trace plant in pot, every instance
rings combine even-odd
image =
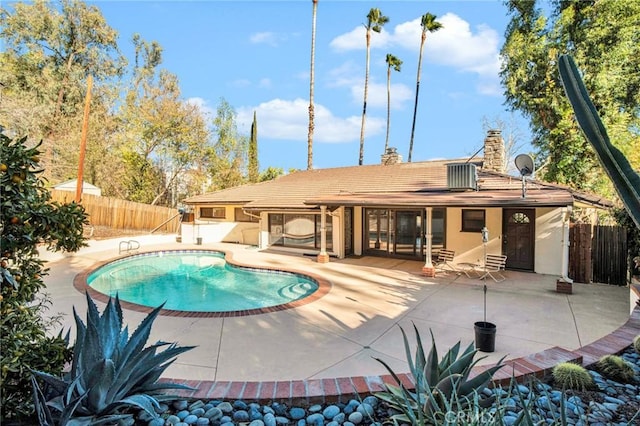
[[[485,272],[483,276],[483,321],[474,322],[475,342],[476,349],[483,352],[495,352],[495,338],[497,327],[494,323],[487,322],[486,313],[486,297],[487,293],[486,276],[486,258],[487,244],[489,240],[489,233],[487,228],[483,227],[481,232],[482,234],[482,240],[484,248],[485,268]]]

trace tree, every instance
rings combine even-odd
[[[209,166],[209,173],[211,177],[211,182],[210,190],[217,190],[224,189],[240,185],[245,182],[245,175],[248,140],[246,136],[240,135],[237,130],[236,120],[236,113],[232,106],[222,97],[216,110],[217,114],[213,122],[214,128],[213,132],[214,136],[214,141],[213,146],[209,148],[208,158],[210,158]]]
[[[179,178],[196,165],[200,158],[204,156],[209,136],[204,118],[198,106],[187,103],[181,97],[178,80],[175,75],[159,67],[162,61],[162,48],[155,42],[148,43],[136,35],[133,40],[136,51],[135,66],[133,70],[133,81],[127,93],[126,101],[120,113],[122,124],[122,154],[125,161],[124,191],[127,199],[144,203],[169,205],[175,202],[171,194]]]
[[[50,202],[50,194],[46,189],[40,165],[41,153],[38,146],[30,148],[26,146],[27,138],[11,139],[0,128],[0,186],[3,190],[0,204],[1,228],[0,245],[2,249],[0,264],[0,272],[2,284],[0,299],[0,350],[1,379],[0,383],[1,407],[0,423],[29,418],[33,415],[30,376],[31,370],[39,370],[54,374],[60,374],[71,355],[63,336],[51,336],[52,327],[57,323],[57,317],[47,321],[44,315],[50,304],[48,297],[41,293],[45,286],[42,278],[47,272],[38,256],[39,244],[50,250],[76,251],[84,244],[83,225],[87,222],[83,207],[74,203],[62,205]]]
[[[259,181],[262,182],[272,180],[277,178],[285,174],[283,169],[281,168],[274,168],[276,167],[269,166],[268,168],[263,171],[260,175]]]
[[[632,0],[576,2],[572,1],[552,2],[550,17],[544,15],[540,2],[511,0],[506,3],[511,17],[506,33],[506,41],[500,52],[504,59],[501,74],[507,105],[521,112],[529,119],[536,153],[536,161],[544,167],[537,166],[543,179],[598,193],[607,196],[615,196],[613,188],[599,166],[593,150],[586,141],[575,120],[573,111],[563,91],[556,64],[560,54],[571,54],[580,65],[586,86],[615,146],[625,155],[636,169],[640,167],[640,73],[640,45],[637,41],[637,30],[640,20],[640,3]]]
[[[427,13],[421,16],[421,25],[422,29],[421,34],[421,40],[417,72],[415,97],[411,133],[409,147],[408,162],[412,162],[412,154],[414,141],[415,127],[417,115],[417,110],[419,94],[422,61],[424,45],[427,37],[427,32],[435,32],[443,27],[441,23],[436,20],[436,16],[430,13]]]
[[[384,149],[383,154],[387,152],[389,142],[390,122],[391,96],[391,69],[393,68],[395,71],[400,72],[402,63],[403,62],[392,54],[386,54],[386,62],[388,67],[387,72],[387,123],[385,145]]]
[[[29,134],[34,142],[44,138],[42,147],[44,151],[42,162],[48,177],[57,177],[51,174],[61,167],[65,152],[77,152],[77,149],[70,149],[66,136],[74,125],[80,127],[77,118],[82,115],[85,81],[88,75],[92,75],[98,86],[108,84],[121,76],[126,62],[117,49],[117,32],[108,26],[98,8],[76,0],[62,0],[60,9],[55,8],[54,3],[42,0],[32,2],[12,3],[12,9],[0,8],[0,35],[4,42],[4,50],[0,55],[0,79],[3,85],[3,106],[0,110],[0,121],[7,124],[7,133],[19,135]],[[97,87],[95,93],[101,92],[101,88]],[[101,95],[94,98],[99,101]]]
[[[313,167],[313,140],[315,112],[314,101],[315,68],[315,49],[316,27],[317,5],[319,0],[312,0],[313,5],[312,20],[311,54],[310,77],[310,93],[309,114],[308,137],[308,147],[307,170],[311,170]]]
[[[371,31],[378,33],[380,33],[384,25],[389,21],[388,17],[383,15],[379,8],[372,8],[367,15],[367,24],[365,25],[366,31],[366,65],[364,91],[364,98],[360,138],[359,165],[363,165],[364,151],[364,139],[366,116],[366,112],[368,93],[368,86],[370,62],[370,51]]]
[[[254,183],[258,182],[259,178],[258,148],[257,135],[257,124],[256,113],[254,110],[253,121],[251,127],[249,146],[248,155],[249,159],[248,170],[248,179],[250,183]]]

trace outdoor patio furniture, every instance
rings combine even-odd
[[[500,282],[506,279],[501,272],[505,270],[507,257],[506,255],[488,254],[487,253],[484,265],[482,265],[481,270],[482,274],[480,277],[481,280],[486,278],[487,276],[492,278],[496,282]]]
[[[448,270],[454,272],[459,273],[459,271],[455,265],[453,264],[453,260],[455,255],[455,251],[444,249],[439,250],[437,261],[435,261],[435,266],[436,270],[444,271]]]

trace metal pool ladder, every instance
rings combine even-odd
[[[121,254],[124,252],[129,253],[129,252],[138,250],[140,248],[140,244],[138,241],[134,240],[128,240],[126,241],[120,241],[119,246],[119,254]]]

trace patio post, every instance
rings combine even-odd
[[[329,256],[326,250],[326,206],[320,206],[321,216],[321,222],[320,231],[321,237],[320,252],[317,257],[318,263],[329,263]]]
[[[435,277],[435,268],[432,263],[432,207],[426,207],[425,230],[426,243],[425,254],[425,264],[422,268],[422,273],[428,277]]]

